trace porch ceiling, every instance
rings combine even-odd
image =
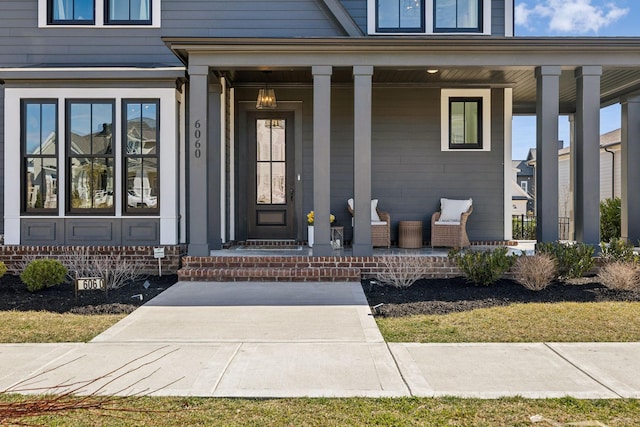
[[[521,69],[489,69],[485,67],[474,67],[440,68],[433,66],[439,72],[431,75],[423,68],[405,69],[407,68],[376,67],[373,78],[373,84],[377,87],[401,87],[406,86],[447,88],[464,87],[506,87],[513,88],[514,112],[518,114],[535,114],[536,102],[536,87],[535,68]],[[627,68],[605,67],[601,80],[601,95],[602,105],[605,106],[619,101],[620,96],[640,90],[640,68]],[[275,87],[296,86],[312,86],[311,69],[301,69],[275,70],[268,76],[269,84]],[[576,92],[575,69],[562,70],[560,81],[560,112],[566,114],[575,112]],[[222,73],[236,86],[253,86],[258,87],[264,85],[265,74],[258,70],[231,69]],[[352,81],[352,70],[343,68],[335,68],[331,81],[335,85],[349,85]]]
[[[365,38],[304,39],[218,39],[164,38],[167,44],[186,64],[197,66],[208,66],[215,72],[225,73],[235,86],[264,84],[264,76],[260,70],[273,70],[268,81],[275,86],[312,84],[311,65],[334,65],[332,83],[336,85],[352,83],[351,65],[374,65],[373,85],[378,86],[466,87],[513,87],[514,113],[535,114],[536,88],[535,68],[539,65],[559,65],[562,69],[560,80],[560,113],[575,113],[576,93],[575,69],[584,65],[602,65],[601,102],[603,106],[618,102],[623,96],[640,91],[640,38],[465,38],[461,37],[423,38]],[[427,74],[426,69],[439,69],[437,74]]]

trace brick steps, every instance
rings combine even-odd
[[[188,281],[290,281],[294,282],[317,281],[358,281],[363,277],[373,277],[379,271],[388,267],[383,257],[363,257],[341,256],[322,257],[302,256],[220,256],[198,257],[187,256],[182,259],[183,265],[178,272],[179,280]],[[428,264],[428,277],[440,278],[458,276],[460,272],[447,257],[426,256],[423,261]],[[398,257],[400,264],[402,257]]]

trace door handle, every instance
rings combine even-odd
[[[289,192],[290,194],[290,200],[293,201],[294,201],[294,196],[295,192],[294,187],[291,187]]]

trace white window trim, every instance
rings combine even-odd
[[[470,152],[484,152],[491,151],[491,89],[441,89],[441,151]],[[449,99],[453,97],[482,97],[482,148],[473,148],[467,149],[459,148],[451,149],[449,146]]]
[[[58,99],[58,189],[58,215],[38,216],[21,213],[21,193],[18,188],[5,191],[4,197],[5,209],[4,223],[5,229],[5,244],[20,244],[20,218],[57,218],[89,218],[93,219],[104,218],[160,218],[160,244],[178,244],[178,203],[176,195],[178,190],[178,166],[175,160],[178,149],[177,109],[176,90],[169,88],[125,88],[121,89],[107,88],[5,88],[5,141],[20,141],[21,112],[20,103],[22,99]],[[113,100],[115,104],[115,118],[116,132],[114,130],[116,171],[114,178],[114,215],[71,215],[66,212],[66,141],[66,113],[65,108],[67,99]],[[122,99],[160,99],[160,134],[165,136],[162,140],[160,150],[160,213],[152,215],[124,215],[122,205],[122,135],[121,130]],[[21,144],[5,144],[5,179],[9,182],[21,182]],[[173,139],[169,135],[177,135]]]
[[[526,181],[520,181],[520,186],[523,191],[528,192],[528,182]]]
[[[110,25],[106,24],[104,14],[104,5],[106,0],[94,0],[95,8],[95,24],[69,25],[49,24],[48,21],[47,0],[38,0],[38,28],[97,28],[112,29],[135,28],[161,28],[161,0],[151,0],[152,19],[150,25]]]
[[[452,33],[440,32],[434,32],[433,0],[425,0],[425,32],[377,32],[376,11],[376,0],[367,0],[367,25],[368,35],[429,35],[491,35],[491,0],[483,0],[483,32],[456,32]],[[504,0],[508,3],[514,0]]]

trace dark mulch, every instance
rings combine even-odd
[[[480,286],[469,283],[462,277],[448,279],[430,279],[420,280],[410,287],[402,289],[374,284],[367,280],[361,282],[370,306],[382,305],[374,310],[376,315],[397,317],[421,314],[445,314],[519,303],[593,302],[616,301],[640,301],[640,293],[609,290],[600,284],[587,280],[582,284],[571,284],[555,282],[542,291],[531,291],[514,281],[504,279],[491,286]]]
[[[106,293],[102,291],[82,291],[76,296],[73,284],[67,283],[55,286],[33,293],[29,292],[18,276],[5,275],[0,280],[0,311],[16,310],[21,311],[48,311],[60,313],[71,312],[81,314],[127,314],[168,288],[177,282],[177,275],[150,276],[124,286],[118,289],[110,290]],[[143,284],[147,279],[149,283],[148,289]]]

